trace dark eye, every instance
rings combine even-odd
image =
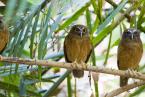
[[[84,28],[83,31],[85,34],[87,31],[87,29]]]
[[[0,24],[2,24],[2,21],[0,19]]]
[[[126,33],[125,31],[124,37],[126,38],[130,37],[131,33],[132,32],[127,31]]]
[[[135,33],[134,31],[134,36],[137,37],[141,36],[140,35],[140,33],[136,31]]]
[[[135,35],[138,35],[138,32],[134,32]]]
[[[75,30],[77,33],[78,31],[79,33],[80,29],[76,27]]]
[[[128,35],[132,33],[128,31],[125,33],[128,34]]]
[[[3,26],[3,24],[1,20],[0,21],[0,30]]]

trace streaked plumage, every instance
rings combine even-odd
[[[137,70],[139,66],[139,63],[141,59],[143,51],[143,47],[140,37],[140,31],[136,29],[131,28],[126,30],[125,30],[122,36],[122,38],[118,48],[117,61],[118,59],[118,68],[121,70],[126,70],[130,69]],[[122,86],[127,85],[128,79],[129,78],[124,77],[120,77],[120,86]]]
[[[87,63],[88,60],[90,56],[92,49],[93,48],[90,40],[89,33],[87,27],[86,27],[82,25],[74,25],[71,29],[69,33],[66,37],[64,43],[64,50],[65,58],[66,62],[76,62],[80,64],[83,63],[81,62]],[[84,75],[84,71],[80,70],[73,70],[73,74],[76,78],[77,76],[78,78],[83,76]]]

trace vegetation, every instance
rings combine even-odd
[[[119,0],[7,0],[0,0],[7,6],[0,6],[0,14],[4,15],[5,23],[8,25],[10,34],[10,39],[8,44],[2,55],[5,56],[19,57],[22,58],[47,60],[60,61],[64,61],[63,48],[63,44],[64,38],[67,34],[71,26],[75,24],[83,24],[87,26],[91,34],[90,36],[95,49],[94,50],[90,59],[91,64],[104,67],[104,66],[108,66],[108,59],[112,58],[115,54],[110,53],[111,50],[117,47],[120,40],[121,34],[124,29],[133,27],[138,29],[143,33],[140,35],[144,35],[145,29],[145,0],[121,0],[119,3]],[[66,71],[62,69],[54,67],[34,66],[29,66],[25,64],[15,64],[0,62],[0,97],[21,97],[25,96],[38,97],[44,97],[57,96],[61,90],[57,87],[67,78],[67,82],[68,97],[76,96],[76,89],[72,84],[72,77],[69,70]],[[95,96],[89,96],[92,97],[99,97],[100,93],[99,92],[98,74],[94,74],[93,77],[95,79],[93,84],[90,82],[95,89]],[[132,92],[130,96],[138,96],[144,91],[145,87],[144,85]],[[99,56],[98,52],[96,48],[100,45],[104,43],[103,40],[107,40],[107,45]],[[145,63],[141,63],[140,71],[144,72]],[[45,90],[45,85],[50,87]],[[143,40],[145,36],[141,36]],[[98,61],[102,61],[99,65]]]

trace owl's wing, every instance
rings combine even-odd
[[[4,50],[5,50],[7,43],[2,50],[1,49],[0,53],[1,55]]]
[[[66,62],[72,63],[71,62],[68,58],[67,53],[67,46],[66,48],[67,42],[66,44],[67,40],[68,37],[66,36],[64,43],[64,48],[63,46],[64,51],[64,55]]]
[[[8,30],[6,26],[5,25],[2,29],[2,31],[0,33],[0,55],[2,53],[6,46],[9,40],[9,34]]]
[[[122,58],[120,58],[122,54],[119,52],[121,52],[121,48],[122,48],[119,44],[117,54],[117,65],[119,70],[120,68],[120,63],[119,65],[120,61],[120,59]]]
[[[117,65],[119,69],[119,60],[117,58]]]
[[[89,52],[85,61],[85,63],[87,63],[90,57],[92,52],[94,49],[91,43],[88,45],[90,45]]]

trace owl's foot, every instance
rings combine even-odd
[[[76,69],[80,67],[85,68],[87,68],[86,62],[85,64],[82,60],[79,64],[76,60],[73,62],[73,65]]]
[[[83,68],[87,68],[86,62],[85,64],[82,60],[81,63],[81,64]]]
[[[139,72],[137,72],[133,69],[128,69],[127,72],[129,75],[133,75],[138,76],[142,74]]]
[[[134,76],[139,76],[143,74],[139,72],[137,72],[137,71],[132,69],[129,69],[127,70],[129,75]],[[138,79],[133,79],[133,83],[134,82],[138,81]]]
[[[77,67],[79,66],[79,64],[76,60],[72,63],[75,65],[72,66]]]

